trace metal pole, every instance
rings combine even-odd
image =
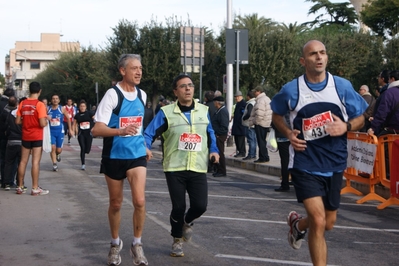
[[[98,107],[99,100],[98,89],[98,82],[95,83],[95,88],[97,100],[97,105],[96,106]]]
[[[200,75],[200,79],[199,98],[199,102],[202,103],[202,55],[203,57],[202,53],[203,37],[204,37],[203,32],[203,28],[200,28],[200,48],[199,59]]]
[[[187,74],[186,61],[186,27],[183,27],[183,40],[184,56],[184,74]]]
[[[238,29],[236,32],[236,41],[237,45],[236,50],[237,48],[236,55],[236,92],[240,91],[239,90],[239,64],[240,62],[239,57],[240,59],[239,54],[239,36],[240,32]]]
[[[226,106],[229,113],[229,117],[233,116],[232,115],[233,97],[233,65],[231,64],[227,64],[226,69],[227,87],[226,102]],[[226,28],[228,29],[232,29],[232,0],[227,0],[227,19]]]

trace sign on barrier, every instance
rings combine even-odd
[[[373,172],[374,163],[376,155],[377,145],[368,143],[359,140],[353,139],[348,139],[347,144],[348,150],[347,167],[352,167],[359,170],[359,171],[364,172],[370,174]]]
[[[397,198],[399,198],[399,165],[396,163],[392,163],[391,166],[390,180],[391,188],[391,195]],[[395,140],[392,145],[392,157],[390,158],[398,158],[399,156],[399,140]]]

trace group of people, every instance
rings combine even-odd
[[[111,230],[111,245],[108,258],[108,265],[119,265],[121,260],[120,253],[123,243],[119,236],[120,213],[123,197],[123,181],[126,177],[130,184],[134,207],[133,218],[133,239],[130,249],[134,265],[148,265],[141,240],[145,217],[145,195],[144,191],[147,161],[152,158],[151,148],[153,141],[162,135],[163,165],[172,206],[170,217],[172,244],[171,256],[184,257],[183,244],[192,238],[194,221],[207,210],[207,181],[206,174],[209,160],[223,166],[223,152],[230,119],[221,95],[205,93],[206,105],[201,104],[194,100],[194,84],[190,76],[182,74],[176,77],[171,86],[177,99],[175,103],[161,107],[144,132],[141,123],[146,101],[146,93],[138,88],[142,75],[141,61],[139,55],[122,55],[118,67],[124,79],[117,84],[117,89],[110,89],[99,105],[93,135],[104,136],[104,147],[101,167],[107,181],[110,197],[108,213]],[[293,248],[299,249],[305,236],[309,230],[309,250],[314,265],[327,265],[327,249],[324,232],[332,229],[337,217],[340,200],[340,191],[347,158],[346,131],[362,129],[364,122],[364,113],[368,105],[347,80],[330,74],[326,70],[328,58],[324,44],[313,39],[304,45],[300,62],[305,69],[305,74],[284,85],[271,101],[259,87],[248,93],[248,103],[242,102],[242,96],[238,91],[235,95],[237,103],[233,122],[243,125],[242,120],[249,120],[244,124],[245,130],[236,136],[247,136],[252,125],[257,136],[263,141],[272,122],[288,143],[289,166],[298,201],[304,203],[307,216],[303,216],[294,211],[290,212],[287,218],[289,228],[288,241]],[[237,137],[237,155],[246,158],[242,137]],[[258,157],[261,162],[269,159],[266,152]],[[187,210],[185,196],[188,192],[190,204]],[[215,172],[213,176],[223,176],[226,172]],[[118,103],[120,111],[115,113]]]
[[[53,165],[53,171],[58,171],[58,167],[57,162],[61,162],[61,155],[64,139],[64,135],[68,135],[68,142],[70,145],[70,139],[76,132],[78,136],[78,140],[81,150],[80,156],[82,164],[81,169],[85,171],[85,154],[90,153],[92,142],[92,137],[91,130],[94,125],[93,117],[95,112],[87,110],[87,105],[85,101],[81,101],[79,105],[79,111],[73,104],[72,99],[68,99],[65,106],[60,105],[60,99],[58,95],[52,95],[51,102],[49,106],[46,99],[38,100],[41,92],[41,85],[37,82],[32,82],[29,87],[30,93],[28,98],[24,97],[18,100],[16,97],[13,89],[7,89],[2,96],[1,101],[0,111],[1,175],[2,180],[1,186],[6,190],[16,189],[17,194],[21,194],[25,193],[27,189],[24,185],[24,177],[27,165],[30,155],[32,155],[32,195],[44,195],[49,193],[49,191],[38,186],[39,171],[42,152],[38,149],[43,147],[43,141],[48,141],[51,145],[50,155]],[[43,134],[44,127],[49,127],[48,134]]]
[[[170,217],[172,244],[170,255],[176,257],[184,257],[183,244],[192,238],[195,221],[207,210],[208,198],[207,172],[209,162],[220,163],[214,176],[226,175],[223,163],[224,143],[228,133],[229,116],[222,96],[209,93],[205,94],[206,104],[201,104],[194,100],[194,83],[189,75],[181,74],[172,81],[172,90],[176,98],[174,103],[162,107],[144,128],[145,104],[147,100],[146,92],[138,87],[142,77],[141,56],[134,54],[124,54],[119,59],[118,68],[123,79],[107,91],[100,103],[94,116],[95,122],[91,131],[93,135],[103,137],[101,171],[105,177],[109,194],[108,215],[111,239],[107,265],[120,265],[123,241],[120,236],[121,209],[123,200],[123,183],[125,179],[129,182],[134,209],[132,218],[133,224],[133,236],[130,246],[130,252],[134,265],[149,265],[144,253],[142,238],[145,220],[145,191],[147,162],[153,158],[151,148],[154,140],[161,135],[163,155],[162,162],[172,206]],[[328,59],[326,47],[321,41],[311,40],[303,46],[300,63],[304,68],[305,74],[289,82],[271,99],[258,87],[247,93],[247,103],[239,91],[235,93],[236,103],[233,120],[233,132],[237,146],[237,156],[247,160],[256,158],[252,141],[247,155],[245,148],[245,136],[248,142],[256,138],[259,148],[258,162],[267,162],[266,135],[272,125],[280,133],[288,154],[288,166],[298,201],[304,204],[306,217],[292,210],[287,217],[289,244],[295,249],[299,249],[306,234],[313,265],[327,265],[327,246],[324,235],[326,230],[331,230],[336,222],[340,199],[343,172],[346,168],[347,148],[346,132],[360,130],[364,125],[367,103],[354,89],[349,81],[326,71]],[[32,194],[45,192],[38,185],[38,174],[41,152],[42,130],[55,116],[47,117],[45,105],[37,100],[41,90],[39,83],[31,82],[30,87],[31,97],[21,102],[16,113],[16,123],[22,123],[22,156],[18,171],[19,186],[21,186],[28,156],[32,152]],[[390,104],[397,87],[396,78],[380,101],[381,108]],[[375,124],[381,119],[376,113],[371,120],[371,130],[382,129],[381,125]],[[190,205],[186,206],[186,193],[188,193]],[[74,126],[67,125],[73,136]],[[66,115],[62,109],[51,108]],[[76,125],[81,124],[75,114]],[[55,160],[60,152],[56,148]],[[89,126],[83,123],[84,130]]]

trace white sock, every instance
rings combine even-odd
[[[137,244],[141,244],[141,237],[137,238],[135,236],[132,242],[132,244],[133,246]]]
[[[111,244],[114,245],[120,245],[120,238],[119,237],[115,239],[112,238],[111,240]]]

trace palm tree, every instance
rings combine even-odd
[[[316,3],[309,9],[308,15],[315,14],[321,12],[324,8],[326,13],[318,15],[314,20],[306,23],[312,27],[318,25],[321,27],[332,25],[345,26],[349,26],[352,24],[356,24],[358,20],[358,17],[354,8],[349,6],[350,4],[349,2],[337,3],[332,3],[328,0],[306,0],[304,1],[309,2]],[[329,18],[324,18],[325,15],[329,16]]]
[[[279,25],[279,27],[282,31],[291,33],[292,34],[297,35],[305,32],[309,30],[309,28],[306,24],[302,24],[298,25],[296,21],[294,24],[291,23],[287,25],[287,24],[284,23]]]

